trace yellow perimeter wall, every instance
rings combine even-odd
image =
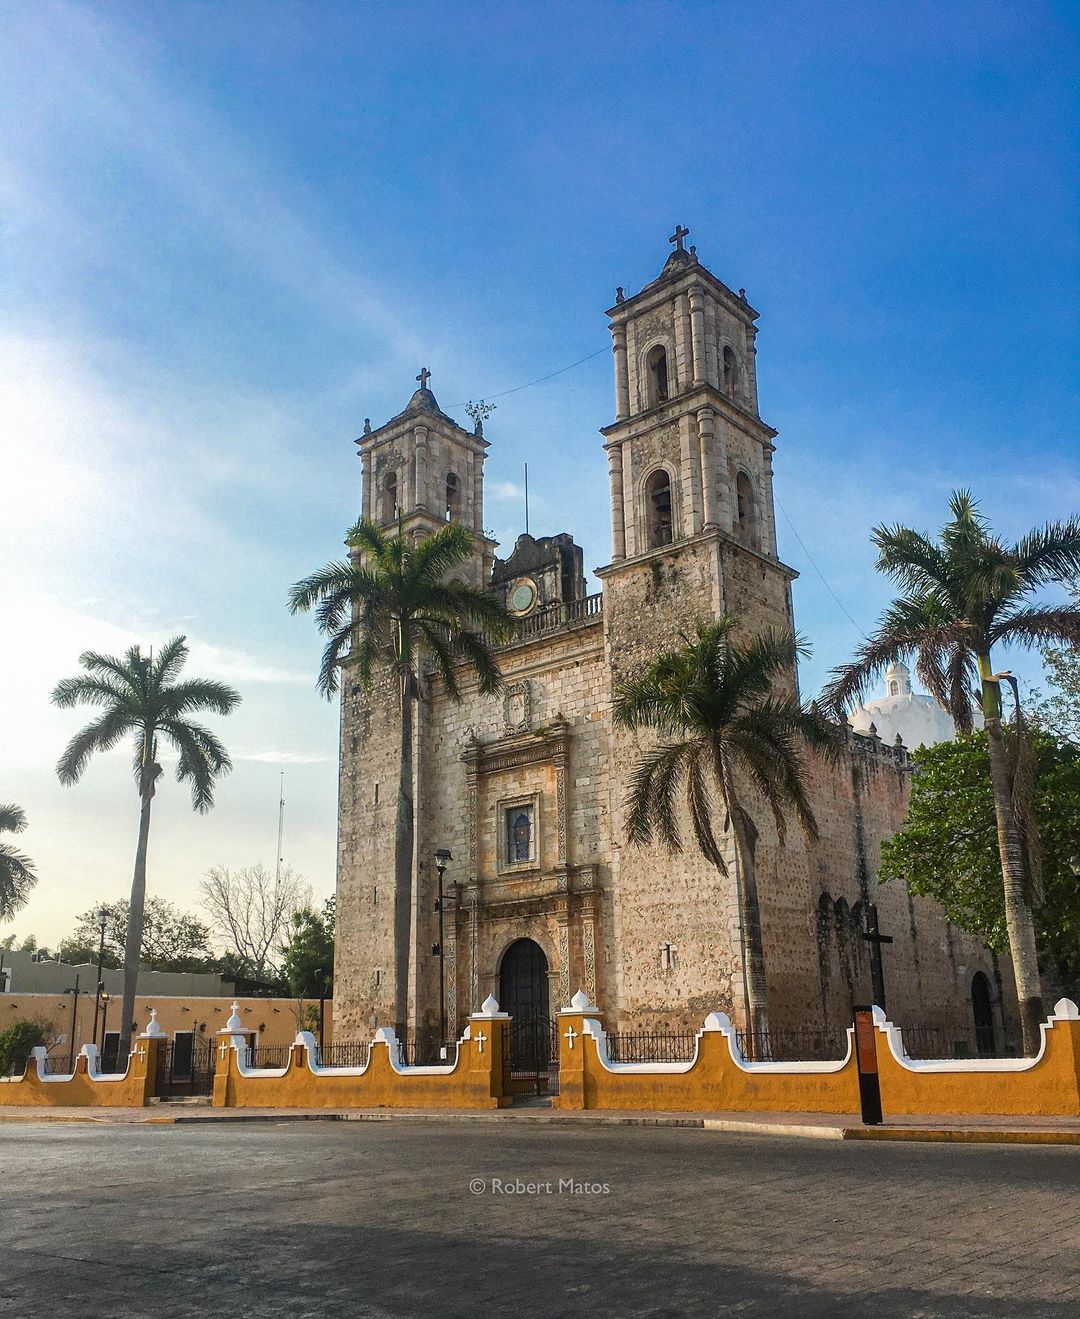
[[[606,1060],[606,1037],[592,1007],[578,994],[575,1007],[559,1014],[560,1092],[553,1103],[560,1109],[697,1112],[791,1112],[848,1115],[859,1112],[858,1073],[853,1055],[838,1063],[757,1063],[743,1060],[730,1023],[723,1014],[711,1014],[698,1036],[696,1059],[689,1063],[613,1064]],[[489,1000],[490,1010],[472,1017],[453,1067],[400,1067],[391,1031],[378,1031],[366,1068],[317,1068],[312,1064],[313,1035],[297,1036],[287,1067],[271,1071],[249,1069],[242,1055],[246,1022],[236,1015],[216,1036],[217,1058],[213,1102],[217,1107],[332,1109],[353,1107],[489,1109],[505,1107],[512,1101],[504,1067],[510,1020]],[[1063,999],[1043,1027],[1041,1052],[1034,1059],[914,1061],[904,1058],[900,1033],[876,1012],[876,1063],[885,1118],[912,1115],[1080,1117],[1080,1010]],[[24,1078],[0,1079],[0,1105],[143,1105],[152,1098],[156,1051],[164,1037],[139,1037],[127,1074],[121,1081],[90,1077],[84,1054],[72,1079],[41,1078],[33,1059]]]
[[[738,1052],[732,1027],[724,1014],[712,1014],[699,1034],[696,1059],[690,1064],[612,1064],[606,1061],[605,1033],[587,1008],[560,1013],[560,1092],[554,1102],[558,1108],[604,1110],[782,1112],[853,1114],[860,1110],[858,1074],[853,1052],[840,1064],[746,1062]],[[1080,1116],[1080,1013],[1072,1002],[1062,1000],[1043,1028],[1042,1050],[1035,1059],[912,1061],[903,1057],[900,1032],[876,1012],[876,1051],[883,1115],[972,1115]]]

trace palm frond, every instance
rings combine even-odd
[[[7,844],[0,844],[0,919],[9,920],[26,904],[37,879],[31,858]]]
[[[207,679],[190,679],[170,686],[163,691],[160,703],[162,718],[175,718],[185,713],[206,710],[222,715],[228,715],[242,701],[239,693],[225,683]]]
[[[672,852],[679,852],[682,846],[675,807],[675,792],[682,767],[688,753],[687,744],[661,745],[644,754],[635,767],[625,803],[627,811],[627,835],[632,844],[642,846],[649,844],[656,833]]]
[[[72,737],[57,764],[56,771],[60,782],[65,785],[72,785],[78,782],[95,752],[104,752],[112,749],[134,726],[134,720],[125,708],[107,710],[97,719],[86,726]]]
[[[990,633],[992,643],[1002,642],[1029,649],[1038,646],[1063,644],[1075,647],[1080,646],[1080,604],[1070,604],[1065,606],[1043,608],[1033,607],[1016,610],[1007,616],[998,620]]]
[[[176,771],[177,782],[187,782],[191,789],[193,809],[202,814],[212,808],[215,779],[231,772],[231,761],[222,743],[210,730],[189,721],[167,720],[161,723],[161,731],[180,753]]]
[[[1062,521],[1049,522],[1041,528],[1029,532],[1013,549],[1018,570],[1032,586],[1080,579],[1080,517]]]
[[[15,804],[0,804],[0,832],[18,833],[24,831],[27,826],[27,818],[24,809]]]
[[[183,667],[189,654],[185,636],[177,635],[165,643],[154,658],[152,672],[155,685],[160,689],[168,685]]]

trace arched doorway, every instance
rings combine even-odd
[[[509,1014],[515,1022],[539,1020],[547,1023],[549,1018],[548,962],[543,950],[534,940],[523,938],[515,941],[507,949],[501,962],[499,1002],[501,1009]]]
[[[550,1017],[547,958],[539,945],[530,938],[515,940],[506,950],[500,967],[499,986],[499,1006],[511,1016],[511,1089],[515,1097],[536,1096],[554,1093],[557,1089],[558,1063],[558,1042]]]
[[[994,1025],[989,981],[982,972],[976,972],[972,981],[971,996],[977,1051],[980,1056],[993,1057],[996,1053]]]

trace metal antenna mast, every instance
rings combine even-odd
[[[275,878],[276,887],[280,885],[282,857],[283,833],[285,803],[283,792],[284,771],[282,769],[280,777],[279,802],[279,811]]]
[[[528,465],[526,461],[524,465],[524,491],[525,513],[525,531],[527,535],[529,531],[529,511],[528,488]]]

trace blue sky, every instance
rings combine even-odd
[[[809,693],[859,636],[808,560],[807,551],[858,627],[869,627],[888,594],[874,573],[867,531],[880,520],[938,526],[951,487],[970,483],[1004,535],[1080,509],[1075,423],[1077,340],[1077,7],[1067,4],[186,4],[0,3],[2,273],[0,443],[7,488],[1,530],[0,797],[25,806],[42,884],[12,928],[55,940],[95,898],[122,896],[129,883],[137,807],[125,756],[105,758],[77,789],[60,789],[51,767],[80,716],[50,711],[46,694],[82,651],[190,635],[193,670],[233,680],[246,702],[221,728],[237,762],[211,817],[193,817],[177,786],[159,794],[151,846],[151,889],[189,906],[207,866],[273,860],[279,771],[286,769],[286,856],[322,895],[334,886],[336,714],[311,688],[319,647],[309,620],[289,618],[282,605],[288,584],[334,554],[360,502],[353,437],[401,408],[423,363],[448,410],[539,377],[608,346],[604,312],[618,283],[635,290],[659,271],[674,223],[687,223],[704,263],[762,310],[758,363],[762,413],[780,432],[775,463],[782,556],[797,569],[796,618],[816,650],[802,677]],[[598,428],[613,418],[609,352],[500,401],[490,423],[487,522],[506,546],[522,527],[521,464],[529,461],[533,531],[574,531],[592,567],[608,560],[606,476]]]

